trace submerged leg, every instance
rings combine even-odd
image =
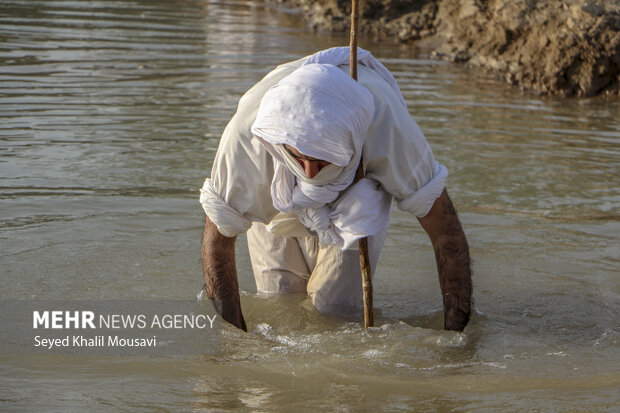
[[[363,308],[361,274],[359,252],[358,248],[342,251],[334,246],[320,247],[317,259],[317,265],[313,270],[308,283],[308,293],[314,305],[319,312],[347,316],[353,316],[360,315]],[[384,244],[387,231],[387,229],[381,233],[368,239],[369,243],[369,252],[373,278],[376,270],[379,257]]]
[[[271,294],[305,292],[310,272],[307,256],[304,252],[305,246],[302,239],[302,246],[299,239],[294,237],[285,237],[270,233],[264,224],[254,223],[247,233],[248,246],[254,275],[258,291]]]

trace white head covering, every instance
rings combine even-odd
[[[275,174],[271,189],[274,206],[281,211],[288,212],[292,209],[315,207],[331,202],[352,183],[361,155],[362,144],[373,117],[374,105],[371,93],[336,66],[319,64],[310,64],[301,67],[268,90],[261,101],[257,116],[251,130],[263,143],[275,160]],[[300,153],[344,167],[343,171],[329,183],[319,186],[296,179],[275,145],[287,144],[297,149]]]
[[[340,230],[334,227],[334,210],[329,204],[337,199],[339,194],[352,184],[362,153],[362,146],[366,133],[372,122],[374,114],[373,96],[366,88],[348,76],[337,66],[348,62],[348,48],[334,48],[314,54],[298,69],[269,89],[264,95],[251,131],[261,142],[273,157],[275,170],[271,191],[274,207],[283,212],[295,211],[304,225],[318,233],[321,243],[345,245]],[[344,168],[335,178],[322,185],[317,185],[310,181],[297,178],[294,169],[289,167],[278,146],[286,144],[294,147],[302,154],[327,161]],[[347,217],[346,211],[339,211],[339,226],[360,228],[352,223],[357,217]],[[393,81],[391,74],[368,52],[359,49],[358,55],[377,67],[381,66]],[[368,199],[370,211],[374,209],[386,209],[384,201],[380,207],[375,201]],[[359,237],[376,234],[381,228],[371,228]],[[376,210],[378,215],[386,213]],[[386,211],[389,216],[389,203]]]

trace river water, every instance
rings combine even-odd
[[[5,411],[546,411],[616,411],[620,399],[620,105],[618,100],[541,98],[519,92],[488,75],[431,59],[423,50],[362,38],[361,46],[373,51],[397,77],[413,116],[427,136],[437,159],[451,171],[448,186],[468,236],[473,260],[476,314],[463,334],[442,331],[441,301],[432,248],[415,219],[397,210],[374,282],[377,327],[365,332],[358,321],[320,316],[302,296],[257,296],[243,236],[237,246],[243,309],[250,331],[246,334],[225,325],[220,356],[143,356],[0,355],[0,410]],[[276,65],[327,47],[348,44],[346,36],[309,33],[296,16],[249,1],[85,1],[2,0],[0,14],[0,298],[25,300],[192,299],[201,286],[200,241],[203,219],[197,191],[210,170],[218,140],[242,93]]]

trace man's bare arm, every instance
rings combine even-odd
[[[211,300],[217,300],[221,302],[221,306],[218,310],[223,319],[243,330],[247,331],[241,308],[235,257],[235,245],[236,237],[227,237],[221,234],[215,225],[206,216],[202,240],[202,248],[201,248],[205,282],[205,289],[208,296]]]
[[[469,250],[466,238],[453,205],[445,189],[435,202],[429,213],[419,221],[431,240],[434,249],[443,296],[444,314],[444,329],[449,330],[462,331],[465,327],[469,320],[471,311],[472,285],[471,279]]]

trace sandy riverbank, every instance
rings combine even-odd
[[[422,0],[416,1],[394,0],[361,0],[361,30],[386,41],[419,42],[430,48],[432,56],[493,71],[510,83],[534,93],[584,97],[599,95],[617,96],[619,92],[620,68],[620,1],[580,0]],[[346,31],[349,27],[350,0],[269,0],[280,7],[295,8],[304,18],[311,29],[321,31]]]

